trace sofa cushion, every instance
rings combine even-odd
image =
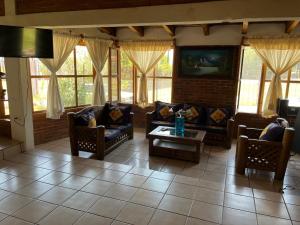
[[[222,134],[226,134],[227,132],[227,128],[225,127],[216,126],[212,126],[197,124],[190,123],[186,123],[185,126],[185,128],[190,129],[200,130],[207,131],[209,133]]]
[[[130,119],[131,105],[119,104],[113,105],[115,104],[110,104],[107,110],[106,116],[105,117],[106,121],[106,125],[115,124],[120,125],[129,123]]]
[[[185,114],[185,120],[187,123],[204,124],[205,124],[206,116],[204,107],[200,105],[192,104],[184,104],[184,109],[186,113]]]
[[[160,121],[165,121],[174,122],[175,118],[175,113],[179,110],[183,108],[183,104],[174,104],[158,101],[156,102],[155,103],[155,112],[154,119]]]
[[[95,117],[95,113],[94,113],[93,109],[90,109],[90,110],[84,113],[82,113],[76,116],[75,121],[75,125],[82,126],[96,127],[97,126]]]
[[[174,127],[175,125],[175,123],[174,122],[164,121],[152,121],[152,126],[156,126],[155,127],[159,126],[163,126]]]
[[[285,129],[286,128],[288,127],[288,123],[285,119],[279,118],[275,121],[269,124],[262,132],[259,138],[260,140],[273,141],[281,142],[282,141]]]
[[[128,123],[130,124],[119,125],[115,124],[109,126],[109,128],[113,129],[117,129],[121,131],[119,132],[123,132],[122,133],[127,131],[127,130],[132,128],[132,124]]]
[[[118,137],[121,133],[122,132],[118,129],[116,129],[106,128],[105,131],[105,135],[104,133],[105,138],[105,142],[111,141]]]
[[[220,126],[224,127],[227,126],[227,120],[230,119],[232,113],[230,109],[228,108],[208,108],[207,111],[207,125],[210,126]]]

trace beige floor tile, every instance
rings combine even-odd
[[[189,216],[204,220],[211,222],[217,223],[221,223],[222,221],[222,209],[224,209],[220,206],[215,205],[197,201],[194,201],[194,202],[190,211],[190,212]]]
[[[257,215],[258,225],[292,225],[292,222],[289,220],[278,218],[267,216],[261,215]]]
[[[273,192],[261,190],[255,189],[253,189],[254,197],[257,198],[273,201],[279,202],[283,202],[282,194],[280,193]]]
[[[166,192],[170,184],[170,182],[168,181],[152,178],[150,178],[152,177],[148,178],[146,182],[143,184],[142,188],[150,190],[160,192],[164,192],[162,193]]]
[[[46,169],[55,170],[61,167],[62,167],[68,163],[69,162],[58,160],[49,160],[49,161],[39,165],[39,167]]]
[[[283,196],[285,203],[296,205],[300,206],[300,197],[299,195],[295,196],[297,195],[285,194]]]
[[[112,220],[110,219],[95,215],[87,213],[83,215],[74,225],[97,225],[95,224],[102,225],[110,225],[112,222]]]
[[[76,190],[71,189],[67,188],[61,187],[56,186],[47,192],[43,195],[39,197],[40,200],[59,205],[66,201],[69,198],[76,193]]]
[[[93,180],[84,187],[82,188],[82,192],[83,191],[99,195],[103,195],[115,184],[110,182],[99,180]]]
[[[144,225],[148,224],[155,210],[152,208],[138,205],[130,203],[128,203],[121,211],[117,218],[117,220],[121,221],[135,225]]]
[[[70,198],[65,202],[63,204],[64,206],[75,209],[79,210],[84,211],[88,210],[100,197],[96,195],[89,193],[79,191]]]
[[[147,206],[153,207],[157,208],[159,204],[164,195],[162,193],[156,192],[140,189],[135,193],[135,194],[130,201],[134,203],[135,203]]]
[[[155,171],[147,169],[135,167],[129,171],[129,173],[139,175],[148,177],[149,176]]]
[[[45,169],[43,168],[33,167],[20,174],[20,176],[26,178],[35,179],[35,180],[39,179],[48,174],[52,172],[52,170]]]
[[[230,193],[225,193],[224,206],[226,206],[230,208],[252,212],[255,212],[255,208],[254,199],[251,197],[244,196],[232,194]]]
[[[16,177],[13,178],[1,184],[0,187],[1,189],[14,192],[33,182],[34,182],[34,180],[26,178]]]
[[[199,182],[197,183],[197,187],[198,186],[209,189],[220,191],[224,191],[225,187],[225,183],[223,182],[217,182],[206,180],[200,178]]]
[[[189,185],[173,182],[170,186],[167,192],[167,194],[174,195],[180,197],[192,199],[194,198],[196,193],[197,188],[198,187]]]
[[[224,207],[223,210],[223,218],[222,225],[257,225],[256,216],[256,214],[254,213],[243,211],[238,210]]]
[[[30,198],[14,194],[13,194],[9,196],[0,201],[0,212],[3,213],[7,214],[11,214],[23,207],[32,201]]]
[[[53,211],[39,222],[39,225],[70,225],[72,224],[79,219],[82,214],[82,212],[75,210],[63,207],[60,206]]]
[[[137,190],[137,188],[131,187],[124,185],[118,184],[114,184],[116,185],[113,185],[105,195],[105,196],[114,198],[127,201],[132,198],[132,197],[135,193]]]
[[[121,210],[126,204],[126,202],[124,201],[119,200],[110,198],[102,197],[100,199],[96,201],[96,203],[87,211],[101,216],[112,218],[114,219],[119,214]]]
[[[186,219],[186,217],[184,216],[172,213],[160,210],[157,210],[153,216],[149,224],[150,225],[185,225]]]
[[[110,225],[130,225],[128,223],[124,223],[119,221],[115,221]]]
[[[300,223],[300,206],[293,205],[287,204],[286,204],[290,215],[292,220],[297,221],[299,221]]]
[[[178,197],[169,195],[165,195],[160,204],[158,208],[164,210],[180,214],[184,215],[188,215],[193,201],[192,200]]]
[[[98,167],[90,167],[86,166],[86,167],[80,170],[75,172],[76,175],[92,178],[96,178],[102,171],[103,173],[103,169]]]
[[[0,222],[0,225],[33,225],[33,223],[31,223],[21,220],[17,218],[12,217],[8,217],[6,218]]]
[[[260,214],[276,217],[285,218],[285,219],[289,219],[289,216],[286,207],[284,203],[275,202],[259,199],[255,199],[256,208],[256,212]]]
[[[163,180],[172,181],[174,179],[175,175],[176,174],[167,173],[158,171],[154,171],[151,175],[150,177],[159,179]]]
[[[50,190],[53,186],[53,185],[48,184],[36,181],[32,183],[27,185],[24,187],[16,191],[18,194],[25,195],[25,196],[35,198],[45,193]]]
[[[13,193],[4,190],[0,190],[0,201],[5,198],[11,194]]]
[[[53,185],[57,185],[59,184],[71,176],[70,174],[60,172],[56,171],[54,171],[49,174],[43,177],[38,180],[39,181],[46,183],[53,184]]]
[[[47,215],[56,208],[56,205],[50,204],[45,202],[39,201],[34,200],[27,205],[21,209],[15,212],[13,215],[14,216],[20,219],[31,222],[32,223],[36,223],[40,220]]]
[[[14,178],[14,176],[9,174],[3,173],[0,172],[0,183],[2,183],[10,179]]]
[[[253,193],[252,188],[240,186],[232,185],[227,185],[225,189],[225,192],[232,193],[232,194],[245,195],[243,196],[253,197]]]
[[[117,182],[126,174],[125,172],[117,171],[107,169],[105,170],[96,177],[96,179],[108,181],[113,182]]]
[[[214,223],[198,219],[190,217],[188,217],[186,223],[186,225],[216,225],[218,224]]]
[[[196,190],[195,197],[194,197],[196,200],[208,203],[214,204],[223,205],[224,199],[224,192],[217,191],[211,190],[204,188],[197,188]]]
[[[199,179],[197,178],[184,176],[180,175],[176,175],[174,179],[175,182],[189,185],[197,185],[199,181]]]
[[[141,187],[143,184],[147,179],[147,177],[133,174],[127,174],[118,182],[121,184],[137,187]]]
[[[109,169],[118,171],[125,172],[125,173],[130,171],[132,168],[132,166],[122,164],[114,163],[115,164],[111,164],[113,165],[109,167]]]
[[[80,176],[73,175],[60,184],[60,186],[62,186],[68,188],[76,189],[78,190],[82,188],[92,180],[91,178],[82,177]]]

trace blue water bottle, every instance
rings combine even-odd
[[[184,134],[184,126],[185,118],[181,115],[177,116],[176,115],[175,122],[175,131],[176,135],[181,136],[185,135]]]

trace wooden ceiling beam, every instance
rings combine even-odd
[[[294,21],[290,21],[286,22],[286,28],[285,32],[288,34],[289,34],[294,31],[299,24],[300,22],[300,20],[292,20]]]
[[[128,28],[132,31],[136,33],[141,37],[145,36],[144,35],[144,27],[140,26],[129,26]]]
[[[242,26],[242,34],[247,34],[248,30],[249,24],[248,20],[244,20]]]
[[[210,25],[208,24],[201,24],[201,25],[203,32],[204,35],[207,36],[210,34]]]
[[[117,29],[113,27],[102,27],[98,28],[99,31],[103,33],[105,33],[112,36],[116,37],[116,33]]]
[[[175,33],[176,27],[171,25],[162,25],[163,29],[172,37],[176,36],[175,35]]]

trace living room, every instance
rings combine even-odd
[[[5,36],[11,27],[23,34],[22,46],[25,50],[31,37],[40,50],[29,56],[33,48],[16,54],[0,48],[0,90],[2,94],[0,105],[0,166],[0,224],[88,224],[215,225],[257,224],[300,225],[300,160],[299,155],[300,113],[300,44],[299,3],[293,0],[273,2],[269,0],[187,1],[88,1],[83,2],[28,0],[1,0],[0,8],[1,36]],[[39,32],[44,32],[45,45],[37,41]],[[4,38],[0,38],[0,43],[5,46]]]

